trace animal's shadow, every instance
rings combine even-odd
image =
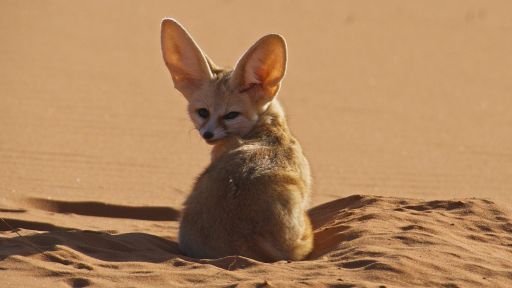
[[[83,230],[56,230],[25,236],[21,236],[0,239],[0,261],[12,255],[28,256],[33,254],[50,252],[60,250],[58,246],[71,248],[66,250],[69,254],[73,250],[77,251],[86,255],[100,260],[114,262],[124,262],[129,261],[159,263],[175,258],[182,255],[177,242],[146,233],[135,233],[113,234],[102,232]]]
[[[70,227],[64,227],[44,222],[23,220],[16,217],[2,217],[0,223],[0,231],[11,231],[15,233],[20,229],[34,230],[41,232],[26,236],[18,233],[18,236],[10,238],[0,238],[0,261],[10,256],[15,255],[27,256],[40,253],[52,259],[52,251],[63,250],[70,254],[78,252],[100,260],[116,262],[133,261],[160,263],[181,256],[188,259],[180,250],[176,241],[145,233],[134,233],[114,234],[98,231],[83,230]],[[180,214],[178,210],[168,207],[150,207],[144,206],[140,207],[119,205],[97,202],[73,202],[32,198],[25,202],[33,208],[56,213],[60,213],[126,219],[137,219],[151,221],[177,221]],[[2,212],[14,215],[27,212],[23,209],[3,209]]]
[[[58,226],[48,223],[3,217],[0,222],[0,231],[11,231],[20,228],[43,232],[36,234],[6,238],[0,238],[0,261],[12,255],[28,256],[36,254],[41,254],[51,261],[67,263],[69,258],[79,258],[78,252],[98,260],[113,262],[140,262],[161,263],[171,260],[170,265],[181,266],[195,263],[210,264],[226,270],[232,270],[249,267],[258,263],[254,260],[239,256],[230,256],[218,259],[196,259],[188,257],[180,251],[178,243],[173,240],[146,233],[133,233],[115,234],[99,231],[82,230],[69,227]],[[94,202],[71,202],[42,199],[30,199],[31,206],[37,209],[58,213],[71,213],[82,215],[155,221],[177,221],[179,217],[179,211],[168,207],[133,207]],[[315,207],[309,211],[315,229],[319,229],[315,234],[315,248],[310,258],[314,259],[328,252],[333,242],[351,241],[352,237],[350,226],[346,227],[348,231],[328,231],[319,228],[338,215],[341,210],[358,208],[373,203],[358,195],[354,195]],[[24,210],[13,209],[4,211],[11,213],[24,213]],[[332,241],[323,241],[328,238]]]

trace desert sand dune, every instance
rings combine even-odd
[[[257,1],[154,1],[4,1],[0,2],[0,218],[0,287],[479,287],[512,287],[512,63],[512,6],[509,1]],[[193,259],[181,254],[177,243],[179,212],[194,180],[209,161],[209,147],[200,139],[186,115],[185,100],[174,90],[160,53],[160,20],[165,17],[175,17],[187,27],[207,54],[219,65],[234,64],[238,56],[263,34],[278,33],[288,39],[289,65],[279,96],[286,112],[290,128],[300,142],[312,166],[314,182],[310,214],[314,223],[316,244],[312,255],[306,261],[263,263],[234,255],[219,259]]]
[[[4,212],[3,216],[13,213],[12,218],[4,218],[5,222],[0,225],[2,233],[0,256],[4,283],[14,283],[21,272],[28,277],[50,278],[73,287],[95,286],[122,287],[144,283],[148,286],[181,286],[185,287],[206,286],[225,287],[229,286],[310,287],[322,286],[339,287],[506,287],[512,283],[512,218],[489,200],[472,199],[429,201],[373,196],[354,195],[317,206],[309,211],[315,230],[315,249],[307,260],[295,262],[264,263],[238,256],[231,256],[219,259],[195,259],[182,255],[175,240],[177,234],[171,233],[166,235],[135,232],[118,233],[94,231],[68,227],[61,227],[42,222],[18,220],[13,216],[28,212]],[[112,217],[123,219],[121,225],[126,231],[133,227],[127,215],[116,214]],[[153,220],[164,225],[176,225],[175,221]],[[101,209],[115,205],[104,204]],[[17,227],[17,235],[10,227]],[[149,212],[153,207],[145,207]]]

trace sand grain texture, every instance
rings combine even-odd
[[[512,22],[510,1],[259,1],[257,6],[248,1],[120,1],[26,1],[2,0],[0,8],[0,218],[0,287],[435,287],[512,287],[512,96]],[[185,109],[185,99],[174,90],[160,53],[160,20],[172,16],[184,24],[205,52],[219,65],[232,67],[240,55],[263,34],[280,33],[288,40],[289,66],[279,96],[294,135],[299,139],[312,166],[314,185],[310,214],[314,222],[316,246],[310,259],[304,261],[263,263],[237,256],[209,260],[191,259],[181,254],[177,242],[179,212],[195,178],[209,162],[209,148],[193,130]]]
[[[315,250],[306,261],[265,263],[237,256],[208,260],[193,259],[182,255],[176,242],[176,221],[153,221],[146,224],[145,232],[123,232],[142,230],[133,220],[117,220],[124,231],[93,231],[50,224],[52,218],[67,217],[56,213],[45,222],[20,220],[20,216],[29,212],[3,212],[2,216],[12,214],[0,227],[1,234],[0,267],[4,283],[16,286],[21,275],[28,280],[35,278],[76,287],[126,287],[132,285],[183,287],[205,286],[212,287],[232,287],[334,287],[506,287],[512,283],[512,218],[489,200],[471,199],[436,201],[424,201],[400,198],[354,195],[317,206],[309,211],[315,230]],[[35,287],[47,285],[42,282],[30,284]],[[105,210],[98,209],[96,214],[104,214]],[[76,219],[78,225],[87,219]],[[15,232],[10,227],[19,227]]]

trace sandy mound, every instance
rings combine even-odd
[[[17,286],[22,276],[23,286],[45,286],[57,282],[73,287],[97,286],[101,287],[156,286],[281,287],[320,286],[341,287],[377,286],[464,287],[505,287],[512,284],[512,218],[488,200],[468,199],[453,201],[424,201],[396,198],[354,195],[318,206],[310,210],[315,229],[315,249],[309,260],[296,262],[261,263],[250,259],[234,256],[210,260],[193,259],[182,255],[176,242],[177,230],[177,210],[160,207],[131,207],[91,202],[73,202],[33,199],[8,207],[3,202],[0,213],[5,222],[0,223],[0,274],[4,283],[11,287]],[[75,227],[64,227],[57,224],[66,222]],[[109,226],[88,230],[98,224]]]

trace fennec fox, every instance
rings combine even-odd
[[[287,56],[285,40],[280,36],[273,34],[262,37],[239,60],[234,70],[220,69],[204,54],[184,28],[173,19],[164,19],[162,23],[161,39],[163,58],[171,74],[175,88],[181,92],[188,101],[188,111],[193,123],[207,143],[213,145],[211,163],[197,180],[190,195],[185,203],[180,225],[179,240],[180,248],[189,256],[196,258],[217,258],[232,255],[240,255],[262,261],[301,260],[311,252],[313,245],[312,227],[305,210],[310,194],[310,174],[309,165],[298,142],[289,132],[281,106],[275,99],[285,72]]]

